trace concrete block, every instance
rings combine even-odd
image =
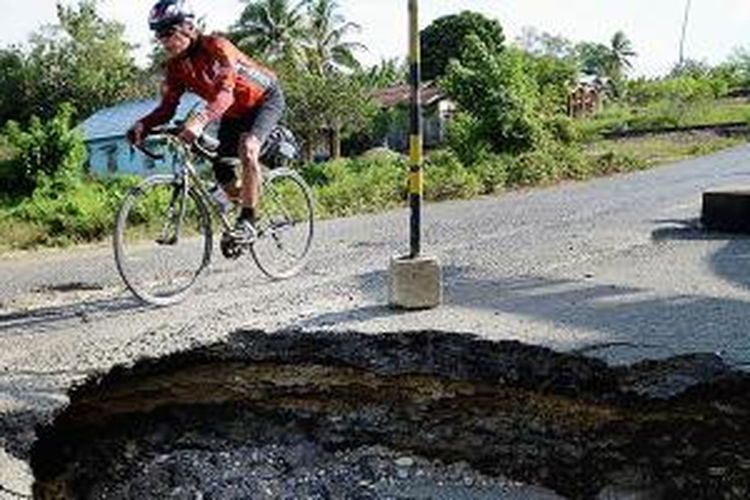
[[[391,307],[412,310],[436,308],[442,303],[442,271],[436,258],[424,256],[420,256],[412,259],[407,257],[393,258],[390,263],[389,274],[389,303]]]
[[[739,233],[750,233],[750,187],[726,187],[707,190],[703,193],[701,222],[707,229],[719,231]]]

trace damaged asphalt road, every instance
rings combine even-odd
[[[272,331],[284,329],[352,331],[367,333],[434,330],[474,334],[485,340],[511,340],[604,361],[612,366],[697,353],[710,355],[728,369],[745,370],[750,364],[750,336],[746,335],[750,296],[750,241],[746,237],[704,233],[697,225],[702,189],[749,181],[747,145],[719,154],[645,172],[477,200],[426,206],[423,246],[440,260],[444,274],[445,305],[433,311],[400,314],[386,308],[385,272],[390,256],[406,252],[408,216],[405,210],[321,223],[310,264],[304,274],[287,281],[270,283],[246,260],[236,263],[216,260],[208,277],[186,302],[164,310],[140,305],[121,288],[108,246],[3,258],[0,268],[3,286],[0,290],[0,445],[0,495],[31,494],[31,474],[28,463],[36,423],[45,421],[68,402],[69,388],[117,365],[130,365],[145,356],[154,358],[213,344],[244,328]]]

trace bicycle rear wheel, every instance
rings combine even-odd
[[[183,182],[172,176],[151,176],[127,194],[117,215],[113,244],[118,271],[129,289],[142,300],[155,305],[169,305],[182,300],[190,288],[205,270],[210,262],[212,247],[212,231],[210,214],[201,196],[193,189],[186,190]]]
[[[309,187],[299,174],[288,168],[281,168],[270,171],[264,182],[257,226],[258,236],[251,249],[254,260],[263,273],[272,278],[279,279],[288,278],[299,272],[304,265],[307,256],[311,247],[314,231],[313,198]]]

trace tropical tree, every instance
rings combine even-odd
[[[460,58],[463,53],[467,36],[474,34],[492,54],[502,50],[505,39],[502,28],[498,21],[489,19],[481,14],[469,11],[465,11],[459,14],[445,16],[436,20],[421,32],[422,75],[425,80],[432,80],[444,75],[450,60]]]
[[[308,10],[309,22],[309,43],[307,53],[310,70],[320,75],[330,71],[351,70],[360,68],[360,64],[353,53],[358,50],[366,50],[365,46],[357,42],[345,41],[351,33],[356,33],[361,29],[359,25],[348,21],[338,12],[339,6],[336,0],[311,0]]]
[[[384,59],[377,65],[372,66],[355,74],[365,86],[371,89],[378,89],[387,88],[407,81],[408,69],[404,61],[398,58]]]
[[[584,74],[601,77],[606,77],[610,70],[611,61],[609,48],[605,44],[590,42],[581,42],[576,46],[577,58],[579,62],[581,70]]]
[[[96,11],[97,0],[81,0],[78,6],[57,5],[58,25],[48,27],[34,34],[31,40],[31,50],[26,62],[28,74],[34,75],[31,91],[32,113],[44,118],[52,117],[61,103],[68,102],[83,116],[103,107],[132,96],[132,91],[139,78],[139,71],[131,54],[133,47],[124,40],[124,27],[121,23],[103,20]]]
[[[636,54],[629,39],[621,30],[613,35],[609,45],[599,43],[583,42],[577,45],[576,49],[581,69],[584,73],[607,80],[609,93],[614,97],[621,97],[624,88],[627,70],[632,69],[632,65],[630,61]]]
[[[243,0],[245,6],[238,20],[230,30],[230,38],[237,43],[239,47],[256,57],[271,62],[285,60],[297,64],[302,62],[308,33],[305,18],[305,10],[308,0],[302,0],[297,3],[293,4],[287,0]]]
[[[632,69],[632,65],[630,59],[637,55],[633,48],[631,41],[627,37],[624,32],[618,31],[613,36],[610,43],[610,61],[612,76],[623,77],[625,70]]]
[[[575,58],[575,45],[568,39],[560,35],[554,35],[547,32],[541,32],[533,27],[527,26],[522,29],[521,35],[516,38],[516,43],[527,52],[535,56],[545,57],[549,57],[557,59],[571,59]]]
[[[330,73],[322,75],[310,72],[293,71],[282,75],[285,83],[285,90],[288,106],[287,110],[289,125],[303,141],[303,157],[307,162],[312,159],[314,149],[324,138],[332,158],[339,158],[341,151],[341,141],[343,137],[361,130],[368,125],[368,120],[374,113],[368,89],[353,75]]]
[[[462,58],[452,60],[441,83],[448,93],[462,108],[476,119],[474,125],[478,128],[469,134],[478,140],[478,148],[484,142],[496,153],[516,153],[529,150],[536,146],[543,133],[539,110],[539,89],[527,64],[526,56],[520,49],[508,49],[498,53],[494,52],[475,35],[468,35]]]
[[[30,100],[29,95],[31,78],[28,72],[25,56],[20,49],[13,47],[0,50],[0,124],[13,120],[24,122],[30,117]]]

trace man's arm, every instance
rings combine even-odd
[[[175,114],[181,97],[185,91],[185,86],[179,79],[175,77],[168,70],[168,75],[163,85],[162,99],[158,107],[139,121],[147,131],[154,127],[168,122]]]
[[[204,125],[219,119],[234,102],[234,92],[237,76],[235,67],[228,41],[220,38],[213,38],[206,40],[205,48],[218,63],[218,69],[213,83],[217,91],[215,99],[207,103],[205,107],[198,116]]]

